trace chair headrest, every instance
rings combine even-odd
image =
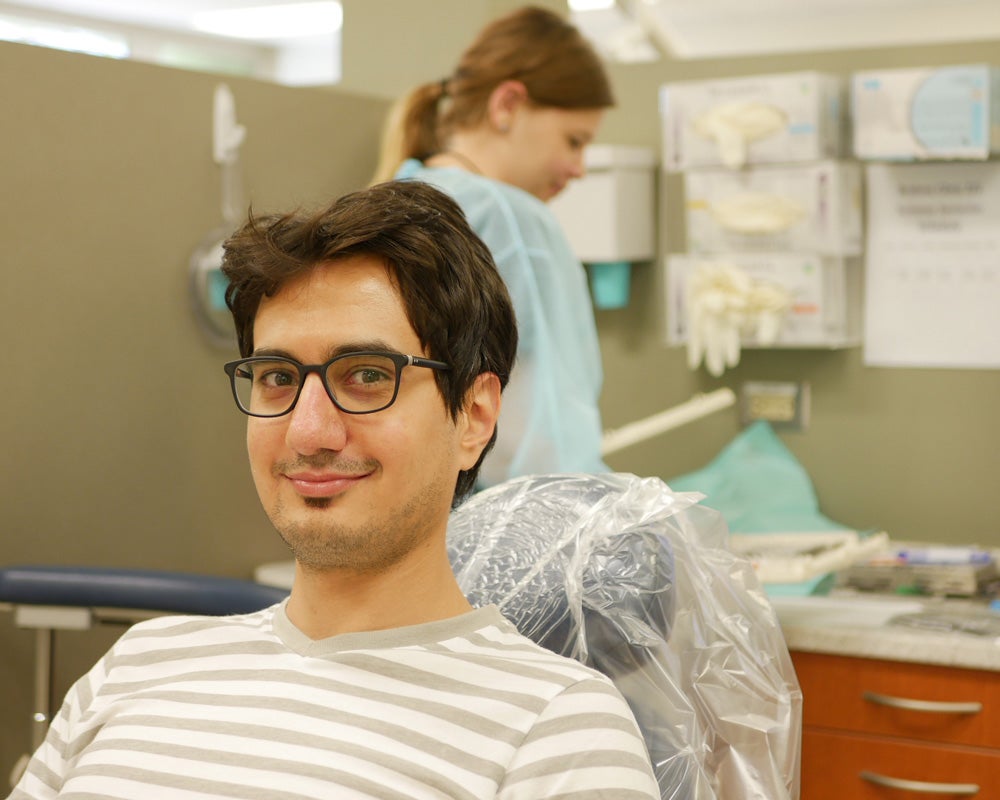
[[[538,475],[514,479],[474,495],[451,514],[448,532],[448,552],[460,585],[474,605],[495,604],[523,633],[549,649],[588,662],[589,653],[598,648],[620,646],[653,647],[668,638],[673,614],[674,561],[670,544],[662,534],[664,519],[696,502],[699,495],[683,496],[664,491],[662,481],[621,474]]]

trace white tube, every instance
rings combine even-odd
[[[729,407],[736,402],[736,394],[730,388],[722,388],[705,394],[700,394],[683,403],[617,429],[609,430],[603,432],[601,450],[603,456],[686,424],[714,412]]]

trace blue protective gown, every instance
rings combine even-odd
[[[418,160],[407,160],[395,177],[428,182],[452,196],[463,210],[471,226],[489,248],[511,296],[518,321],[519,342],[517,362],[504,395],[496,445],[482,465],[480,486],[489,486],[520,475],[565,472],[609,472],[600,455],[601,423],[598,401],[603,377],[599,345],[585,271],[573,252],[556,218],[543,202],[519,188],[456,168],[426,167]]]

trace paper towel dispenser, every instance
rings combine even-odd
[[[655,259],[655,178],[655,154],[652,149],[633,146],[593,144],[585,152],[586,176],[570,183],[549,205],[559,220],[577,256],[585,263],[650,261]]]

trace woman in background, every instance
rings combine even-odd
[[[578,30],[554,12],[527,6],[487,24],[462,55],[453,73],[443,80],[419,86],[399,101],[387,120],[376,181],[398,178],[426,181],[449,193],[461,206],[474,230],[490,249],[512,297],[519,327],[518,359],[503,400],[497,443],[482,467],[480,483],[485,487],[522,474],[608,471],[599,454],[602,428],[598,403],[602,380],[601,357],[585,273],[546,202],[584,172],[584,147],[594,139],[605,109],[614,103],[609,81],[600,59]]]

